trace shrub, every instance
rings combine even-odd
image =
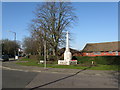
[[[89,64],[93,61],[95,62],[93,63],[104,65],[120,65],[120,56],[98,56],[94,57],[82,56],[77,56],[78,64]]]
[[[59,56],[58,59],[59,60],[64,60],[64,57],[63,56]]]
[[[41,60],[44,60],[44,56],[36,55],[32,55],[31,54],[30,59],[32,59],[38,62]]]
[[[118,56],[99,56],[94,58],[96,58],[96,60],[95,60],[97,64],[108,65],[120,65],[120,57]]]
[[[77,58],[78,57],[74,56],[73,55],[72,60],[77,60]]]
[[[106,58],[102,56],[95,56],[97,57],[93,57],[95,58],[95,62],[98,64],[106,65],[107,63]]]
[[[44,60],[44,56],[39,56],[39,60]]]
[[[48,60],[51,61],[57,61],[57,56],[52,55],[48,57]]]
[[[95,60],[94,59],[93,57],[83,56],[78,56],[76,57],[78,61],[78,64],[84,64],[82,63],[87,64],[91,64],[91,62]]]
[[[109,62],[106,64],[111,65],[120,65],[120,56],[107,56],[105,57],[107,62]]]
[[[30,59],[33,59],[37,60],[37,55],[30,55]]]

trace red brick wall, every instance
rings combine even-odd
[[[120,52],[118,52],[119,57],[120,56]]]
[[[82,56],[82,54],[80,53],[75,53],[71,56]]]
[[[116,52],[108,53],[110,52],[100,52],[100,54],[98,55],[97,54],[95,55],[94,52],[90,52],[92,53],[83,53],[83,56],[111,56],[116,56]],[[120,56],[120,52],[118,52],[118,56]]]

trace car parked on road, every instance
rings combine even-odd
[[[9,56],[7,55],[3,55],[0,57],[0,61],[9,61]]]

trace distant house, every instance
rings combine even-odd
[[[116,42],[111,42],[97,43],[90,43],[86,44],[86,45],[82,51],[82,55],[85,56],[120,56],[120,41]]]
[[[70,48],[70,52],[72,53],[72,56],[82,56],[82,53],[80,51],[73,49]],[[62,48],[58,50],[58,56],[64,56],[65,48]]]

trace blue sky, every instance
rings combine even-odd
[[[117,41],[118,39],[118,3],[112,2],[73,2],[72,5],[73,5],[75,9],[75,13],[78,18],[76,21],[69,30],[71,31],[71,36],[72,40],[70,43],[72,48],[80,50],[87,44],[85,43],[93,43],[106,42]],[[2,5],[2,27],[3,39],[8,38],[12,40],[14,40],[14,34],[7,31],[9,30],[13,31],[17,33],[17,40],[22,41],[24,37],[26,37],[30,35],[28,28],[29,23],[31,23],[31,21],[34,17],[33,11],[34,11],[38,2],[35,3],[31,2],[15,2],[17,3],[11,2],[3,2]]]

